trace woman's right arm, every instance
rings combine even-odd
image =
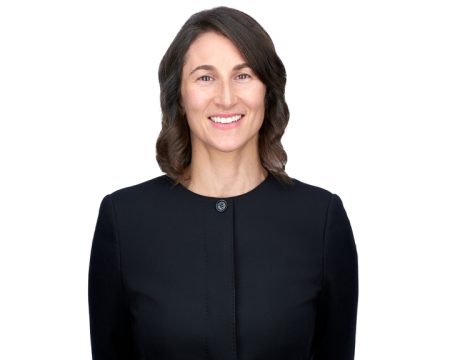
[[[129,309],[127,305],[121,272],[121,264],[119,240],[115,220],[114,206],[110,195],[106,195],[101,202],[93,238],[89,266],[88,291],[90,326],[92,356],[93,360],[128,360],[133,359],[133,351]]]

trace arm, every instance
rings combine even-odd
[[[90,257],[88,285],[88,292],[92,356],[93,360],[127,360],[132,359],[132,341],[128,309],[125,297],[121,274],[120,253],[118,238],[114,220],[114,213],[112,200],[110,195],[106,195],[102,200],[94,233]]]
[[[343,205],[342,201],[338,195],[332,194],[328,210],[326,223],[324,231],[324,260],[322,290],[319,298],[316,331],[314,342],[314,360],[350,360],[354,359],[358,295],[358,261],[356,247],[350,223]]]

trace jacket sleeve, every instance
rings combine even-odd
[[[354,360],[358,296],[358,264],[357,251],[351,226],[341,199],[338,195],[332,194],[328,209],[326,223],[324,231],[324,242],[322,290],[319,299],[318,306],[316,330],[313,353],[313,360]]]
[[[128,360],[133,358],[132,351],[132,341],[130,323],[130,318],[122,281],[121,270],[119,241],[115,225],[113,205],[111,195],[106,195],[101,202],[93,238],[90,257],[88,281],[88,296],[90,325],[91,347],[93,360]]]

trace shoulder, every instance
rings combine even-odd
[[[268,195],[272,200],[283,204],[292,203],[294,208],[298,206],[311,210],[316,209],[320,210],[327,209],[333,197],[340,198],[329,190],[316,184],[311,184],[296,178],[292,177],[293,183],[289,185],[280,181],[276,177],[272,176],[265,191],[260,192],[264,200]],[[173,197],[175,202],[178,196],[174,193],[169,191],[174,184],[167,175],[163,174],[139,183],[134,184],[114,190],[107,195],[116,205],[124,206],[128,208],[138,205],[151,204],[161,206]]]
[[[337,223],[349,225],[349,221],[347,216],[347,212],[344,206],[344,203],[339,195],[325,188],[315,185],[309,184],[294,178],[294,185],[291,190],[296,194],[295,198],[301,201],[302,205],[305,210],[308,209],[313,213],[315,212],[311,210],[317,210],[319,214],[323,215],[326,223],[329,224]]]
[[[159,197],[163,196],[164,190],[171,186],[170,179],[164,174],[135,184],[117,189],[108,194],[114,203],[129,205],[140,203],[140,202],[157,201]]]
[[[330,190],[315,184],[311,184],[296,178],[292,177],[290,178],[294,181],[292,185],[288,185],[275,180],[276,186],[280,192],[286,194],[286,197],[296,201],[300,201],[307,205],[313,204],[318,205],[328,205],[332,198],[334,194]]]

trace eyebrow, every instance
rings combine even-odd
[[[202,65],[198,66],[191,71],[190,74],[190,75],[199,70],[213,70],[217,69],[212,65],[210,65],[204,64],[206,65]],[[241,63],[243,64],[239,64],[233,67],[233,71],[240,70],[244,68],[252,68],[246,63]]]

